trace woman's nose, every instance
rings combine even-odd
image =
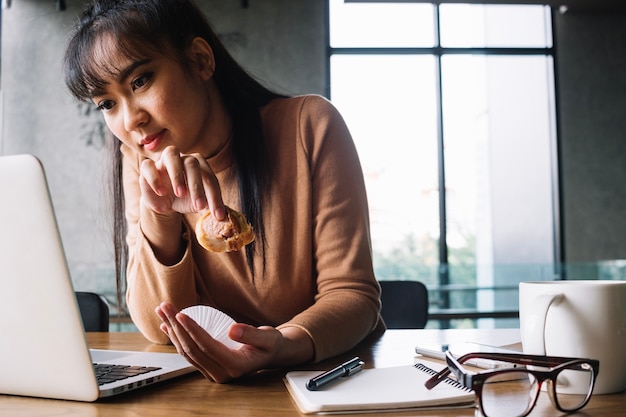
[[[125,105],[124,116],[124,126],[126,131],[132,131],[146,124],[149,118],[148,112],[138,103],[128,103]]]

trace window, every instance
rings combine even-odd
[[[467,319],[448,320],[459,316],[513,316],[517,308],[517,284],[525,280],[552,279],[560,254],[555,145],[556,131],[551,8],[540,5],[486,5],[410,3],[345,3],[341,0],[329,0],[329,36],[330,98],[344,116],[352,132],[364,170],[370,208],[375,271],[379,280],[420,280],[428,286],[431,297],[430,315],[443,319],[428,326],[508,326],[518,322],[480,318],[477,323]]]

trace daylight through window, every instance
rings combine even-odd
[[[486,312],[509,314],[516,310],[518,281],[551,278],[559,258],[555,145],[556,137],[552,28],[550,7],[538,5],[486,5],[407,3],[345,3],[341,0],[329,0],[330,98],[343,114],[354,138],[364,170],[370,208],[375,267],[378,280],[422,280],[429,288],[432,313],[464,313],[475,318]],[[517,321],[492,319],[431,321],[431,326],[512,326]]]

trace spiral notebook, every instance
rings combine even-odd
[[[456,381],[448,378],[431,390],[425,389],[424,382],[437,372],[428,365],[418,361],[414,364],[394,367],[366,369],[351,376],[340,380],[324,389],[317,391],[310,391],[305,387],[308,380],[320,374],[322,371],[293,371],[286,374],[285,384],[300,412],[306,414],[337,414],[359,412],[375,412],[440,408],[458,408],[473,407],[475,403],[474,392],[462,386]]]

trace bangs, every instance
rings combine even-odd
[[[65,60],[65,81],[72,94],[80,100],[88,101],[99,92],[105,89],[110,80],[115,79],[120,73],[122,69],[120,65],[125,62],[133,62],[147,58],[149,54],[162,54],[165,49],[158,46],[162,43],[154,40],[139,39],[128,37],[120,38],[110,34],[100,34],[96,36],[91,36],[87,39],[83,38],[83,44],[73,50],[68,47],[68,55]]]
[[[88,23],[80,25],[75,35],[71,38],[66,51],[64,62],[64,75],[66,84],[71,93],[80,100],[89,101],[93,96],[95,92],[102,91],[111,79],[120,73],[119,63],[144,59],[150,54],[157,54],[162,55],[172,50],[171,46],[163,32],[163,25],[154,25],[150,23],[150,19],[134,10],[127,10],[118,9],[111,10],[96,17]]]

